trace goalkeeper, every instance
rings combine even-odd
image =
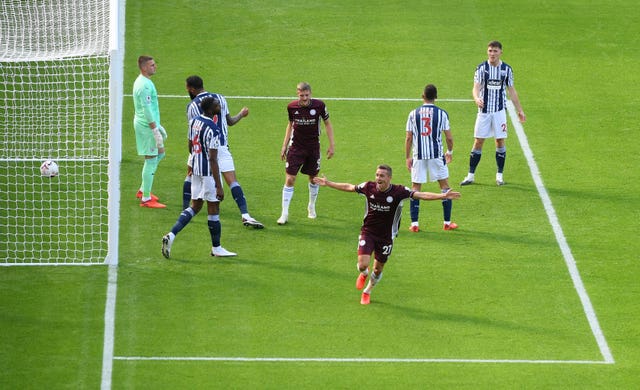
[[[158,201],[158,197],[151,193],[155,173],[160,162],[165,156],[164,142],[168,136],[160,123],[160,117],[157,92],[154,84],[150,79],[156,72],[157,66],[153,58],[149,56],[139,56],[138,61],[138,66],[140,70],[140,74],[135,81],[133,87],[133,96],[135,112],[134,119],[134,125],[138,155],[145,157],[142,173],[142,183],[137,193],[137,197],[141,199],[140,207],[157,208],[165,208],[166,206]]]

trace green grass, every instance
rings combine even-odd
[[[112,388],[492,388],[637,388],[640,383],[640,329],[637,280],[639,243],[633,238],[639,218],[636,116],[639,56],[635,47],[639,19],[633,2],[429,2],[351,2],[298,3],[237,1],[232,3],[129,1],[127,7],[125,94],[137,76],[136,57],[151,53],[160,65],[154,81],[161,96],[162,123],[169,132],[168,152],[157,173],[153,191],[169,205],[166,210],[142,210],[133,196],[140,182],[141,159],[135,154],[130,97],[125,97],[123,126],[122,203]],[[160,256],[160,239],[178,218],[185,167],[185,77],[200,73],[208,89],[231,96],[294,96],[297,81],[310,81],[315,97],[404,97],[416,101],[380,102],[326,100],[336,134],[336,156],[322,162],[322,171],[333,180],[357,183],[373,178],[376,163],[392,164],[395,183],[410,184],[403,160],[404,127],[408,111],[417,105],[424,83],[435,82],[450,118],[456,145],[450,180],[456,186],[467,170],[475,111],[472,102],[444,102],[445,98],[470,98],[474,66],[485,58],[485,45],[491,39],[500,39],[505,47],[503,59],[515,68],[516,87],[528,118],[524,125],[530,145],[616,364],[414,363],[183,361],[128,361],[119,358],[138,356],[181,357],[382,358],[603,361],[514,132],[509,136],[505,187],[493,185],[493,146],[488,143],[473,186],[461,188],[463,198],[454,203],[453,218],[461,227],[453,233],[440,230],[442,214],[440,202],[422,202],[420,234],[408,234],[408,211],[383,279],[373,292],[371,306],[362,308],[354,286],[357,236],[364,206],[361,197],[324,188],[319,193],[317,221],[306,219],[306,176],[299,176],[287,226],[276,226],[284,175],[279,153],[286,122],[286,100],[228,99],[232,115],[247,105],[251,115],[229,130],[237,171],[253,215],[267,226],[262,232],[244,228],[229,193],[221,208],[224,246],[240,254],[236,259],[212,259],[205,217],[199,214],[177,238],[169,262]],[[96,388],[100,383],[107,270],[103,267],[0,268],[1,388]]]

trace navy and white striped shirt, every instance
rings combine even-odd
[[[193,158],[192,167],[194,175],[203,176],[212,176],[209,161],[209,149],[218,149],[220,146],[220,128],[213,118],[209,118],[203,115],[199,115],[189,122],[189,137],[192,142],[192,152]]]
[[[433,104],[425,104],[410,112],[407,120],[406,131],[412,133],[413,141],[413,159],[434,159],[443,157],[443,149],[442,132],[450,129],[448,113],[442,109]]]
[[[513,73],[511,66],[501,61],[498,66],[491,66],[488,61],[483,61],[476,69],[474,76],[474,83],[480,84],[480,92],[479,96],[484,102],[484,106],[479,108],[479,112],[486,113],[491,113],[501,111],[506,108],[506,88],[514,86]]]
[[[189,123],[194,118],[202,114],[202,111],[200,105],[201,101],[205,98],[210,97],[217,99],[220,104],[220,114],[218,114],[213,118],[220,127],[220,146],[228,146],[228,126],[226,118],[229,112],[225,97],[222,95],[205,91],[197,95],[187,106],[187,119]]]

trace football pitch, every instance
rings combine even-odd
[[[437,2],[328,1],[316,3],[240,1],[227,3],[127,1],[119,267],[0,267],[0,388],[206,389],[249,388],[430,388],[509,389],[520,388],[631,389],[640,387],[640,300],[637,229],[639,200],[637,109],[639,16],[632,1],[501,2],[473,1]],[[308,219],[306,175],[298,175],[288,225],[278,226],[285,167],[278,157],[287,121],[286,106],[300,81],[310,82],[314,97],[325,100],[335,132],[336,154],[330,161],[323,157],[321,172],[334,181],[356,183],[373,180],[377,163],[393,166],[393,184],[411,184],[404,160],[404,130],[408,112],[421,103],[420,95],[427,82],[439,86],[439,105],[448,111],[455,143],[449,181],[463,196],[453,204],[453,219],[461,228],[443,232],[440,202],[421,202],[420,233],[410,233],[408,205],[383,278],[372,292],[370,305],[362,306],[355,288],[357,239],[365,203],[360,196],[321,187],[315,220]],[[161,257],[160,240],[180,215],[186,156],[186,76],[200,74],[208,90],[226,95],[232,116],[247,105],[251,114],[230,129],[230,144],[251,214],[266,225],[262,231],[245,228],[228,189],[221,205],[222,246],[239,254],[234,258],[212,258],[205,215],[199,215],[176,237],[170,261]],[[510,120],[504,187],[495,186],[494,144],[487,141],[473,186],[458,186],[467,171],[476,109],[471,98],[474,66],[486,59],[486,43],[495,38],[504,44],[503,60],[515,69],[515,85],[528,120],[522,125]],[[153,191],[168,207],[164,210],[142,209],[134,195],[140,183],[141,159],[135,154],[130,89],[137,74],[136,59],[140,54],[154,55],[159,67],[153,80],[159,92],[162,123],[169,133],[167,153],[156,174]],[[437,184],[429,183],[422,190],[437,192]],[[323,153],[328,145],[324,131],[321,140]]]

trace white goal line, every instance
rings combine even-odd
[[[114,356],[113,360],[128,361],[202,361],[225,362],[304,362],[331,363],[467,363],[490,364],[583,364],[588,365],[607,364],[607,361],[577,360],[539,360],[517,359],[462,359],[430,358],[335,358],[289,357],[171,357],[149,356]]]

